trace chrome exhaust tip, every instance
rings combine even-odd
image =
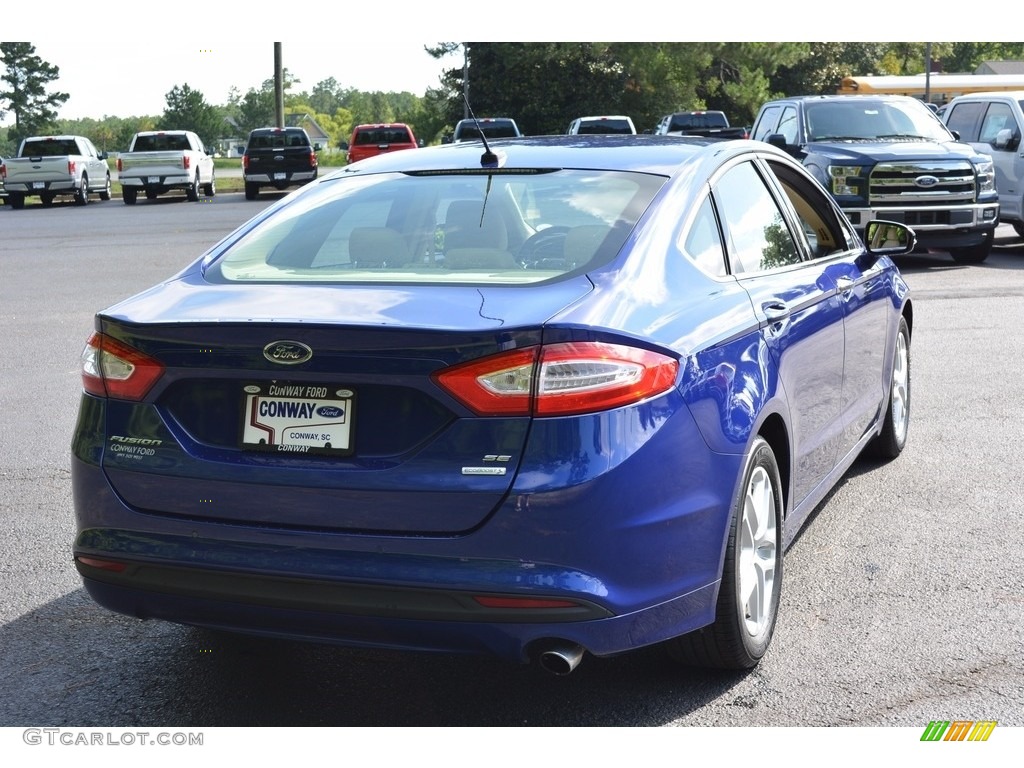
[[[579,664],[583,657],[585,650],[581,645],[565,642],[552,644],[541,651],[538,657],[538,661],[541,668],[555,675],[562,676],[570,674]]]

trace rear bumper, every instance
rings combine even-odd
[[[280,184],[289,185],[304,184],[317,178],[317,170],[311,170],[300,172],[284,172],[284,178],[277,178],[277,174],[268,173],[258,174],[248,174],[244,175],[244,179],[245,183],[254,183],[264,185],[276,185]]]
[[[118,179],[123,187],[132,187],[137,189],[156,188],[187,187],[193,183],[194,177],[182,174],[183,175],[155,175],[143,177],[131,177]]]

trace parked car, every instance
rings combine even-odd
[[[186,130],[144,131],[135,134],[127,152],[121,153],[117,160],[118,179],[121,185],[123,202],[127,205],[135,205],[140,191],[150,201],[170,191],[181,191],[190,202],[198,202],[202,193],[208,198],[215,196],[216,185],[214,160],[197,134]]]
[[[1024,135],[1024,91],[982,92],[958,96],[942,108],[941,117],[946,126],[958,136],[959,140],[968,143],[976,150],[991,157],[995,171],[995,180],[999,201],[999,221],[1012,225],[1019,236],[1024,238],[1024,153],[1021,148],[1021,140]]]
[[[88,592],[101,605],[124,614],[251,633],[400,649],[482,652],[567,675],[586,653],[603,656],[663,642],[677,661],[729,668],[752,668],[768,650],[780,604],[784,549],[863,450],[892,459],[906,444],[910,410],[911,296],[890,256],[913,249],[914,233],[904,225],[873,221],[864,244],[827,192],[784,151],[751,141],[718,142],[649,136],[551,136],[459,146],[382,154],[303,188],[257,216],[171,279],[98,313],[82,358],[83,393],[73,438],[74,562]]]
[[[88,204],[91,194],[98,194],[100,200],[109,200],[111,196],[111,181],[106,152],[97,150],[91,140],[83,136],[69,135],[30,136],[22,140],[16,157],[5,159],[0,166],[0,183],[7,194],[7,203],[14,209],[24,209],[26,198],[38,196],[43,206],[51,206],[57,197],[71,197],[76,205]]]
[[[636,130],[633,122],[629,116],[610,115],[608,116],[595,116],[581,117],[572,121],[566,133],[572,135],[587,134],[636,134]]]
[[[402,123],[358,124],[353,130],[348,151],[348,162],[353,163],[377,155],[402,150],[418,148],[417,140],[411,127]]]
[[[251,130],[242,159],[243,177],[246,200],[257,200],[261,188],[270,187],[278,191],[307,184],[318,178],[318,158],[316,153],[319,148],[312,143],[308,134],[303,127],[266,127]]]
[[[728,139],[749,138],[750,132],[748,128],[740,126],[732,126],[724,112],[715,110],[696,110],[669,114],[662,117],[653,133],[660,135],[700,136],[709,138]]]
[[[513,138],[521,136],[521,132],[515,120],[507,117],[486,117],[482,118],[468,118],[461,120],[456,124],[452,137],[452,143],[460,143],[466,141],[479,141],[482,135],[488,139]]]

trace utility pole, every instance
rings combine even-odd
[[[464,55],[463,76],[463,93],[464,97],[463,101],[464,113],[464,119],[469,119],[469,90],[468,67],[468,44],[464,42],[462,43]]]
[[[283,92],[284,88],[283,79],[282,50],[280,42],[274,42],[274,77],[275,99],[275,111],[276,125],[279,129],[284,127],[284,103]]]
[[[927,41],[925,49],[925,103],[931,103],[930,82],[932,65],[931,48],[931,43]]]

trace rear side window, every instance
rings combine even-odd
[[[768,136],[776,132],[775,129],[782,106],[770,106],[765,108],[757,125],[754,139],[760,141],[766,141]]]
[[[993,144],[999,132],[1005,129],[1013,130],[1016,126],[1016,122],[1010,110],[1009,106],[1000,102],[992,102],[989,107],[982,124],[978,141],[986,143]]]

